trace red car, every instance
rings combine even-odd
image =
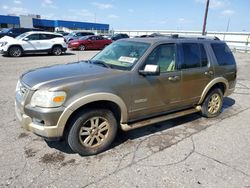
[[[85,36],[75,40],[71,40],[68,44],[68,48],[73,49],[80,49],[78,50],[84,51],[86,49],[96,50],[100,50],[107,46],[108,45],[112,43],[112,40],[106,39],[104,37],[100,36]]]

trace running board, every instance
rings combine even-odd
[[[173,113],[158,117],[146,120],[145,120],[138,122],[130,124],[121,124],[121,127],[123,131],[127,131],[142,127],[149,125],[150,125],[164,121],[172,119],[183,116],[194,113],[201,111],[201,106],[195,106],[197,107],[186,110]]]

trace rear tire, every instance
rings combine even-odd
[[[23,53],[22,50],[22,48],[18,46],[12,46],[14,47],[10,47],[8,51],[8,54],[12,57],[21,57]]]
[[[214,89],[208,93],[202,105],[201,114],[205,117],[210,118],[218,116],[221,112],[223,103],[223,94],[221,90],[222,89],[216,88]]]
[[[71,124],[71,127],[68,133],[67,141],[71,149],[76,152],[83,156],[94,155],[107,150],[115,138],[117,131],[117,122],[113,114],[110,110],[104,109],[89,109],[82,111],[75,116]]]
[[[63,50],[62,51],[62,47],[58,46],[56,46],[52,48],[52,54],[57,56],[61,55]]]

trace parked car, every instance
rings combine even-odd
[[[72,40],[78,39],[84,36],[92,35],[96,35],[95,34],[91,32],[86,32],[76,31],[74,32],[73,32],[65,36],[64,37],[67,43]]]
[[[68,44],[68,48],[74,49],[78,49],[82,51],[87,50],[85,49],[100,50],[104,48],[113,42],[111,41],[113,40],[106,39],[101,36],[95,36],[91,35],[93,36],[85,36],[75,40],[71,40]]]
[[[151,33],[153,34],[145,35],[136,36],[136,38],[140,38],[153,37],[165,37],[168,35],[164,35],[159,33]]]
[[[70,33],[62,31],[58,31],[55,33],[58,33],[62,35],[62,36],[66,36],[70,34]]]
[[[14,57],[19,57],[23,55],[23,54],[32,53],[38,53],[45,52],[50,53],[56,55],[60,55],[67,50],[67,44],[66,44],[62,35],[49,32],[32,31],[30,32],[24,33],[15,38],[10,37],[6,36],[0,39],[0,53]]]
[[[216,117],[222,112],[223,98],[233,93],[236,83],[237,69],[235,60],[232,53],[225,42],[216,39],[198,38],[188,38],[176,37],[139,38],[125,39],[112,43],[95,56],[91,60],[36,69],[23,74],[17,83],[15,100],[17,117],[24,128],[48,139],[65,138],[72,150],[82,155],[91,155],[99,153],[109,148],[115,137],[119,128],[126,131],[190,114],[199,112],[207,118]]]
[[[120,34],[113,34],[115,35],[111,36],[111,40],[115,41],[121,39],[128,38],[130,37],[126,34],[118,33]]]
[[[45,30],[34,28],[7,28],[3,29],[0,33],[0,38],[4,37],[5,36],[9,36],[14,38],[26,32],[33,31],[43,31]]]

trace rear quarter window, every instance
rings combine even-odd
[[[227,45],[223,43],[214,43],[212,44],[211,45],[211,46],[215,55],[216,58],[219,65],[223,66],[224,65],[234,65],[236,64],[235,61],[234,57],[231,51]]]

